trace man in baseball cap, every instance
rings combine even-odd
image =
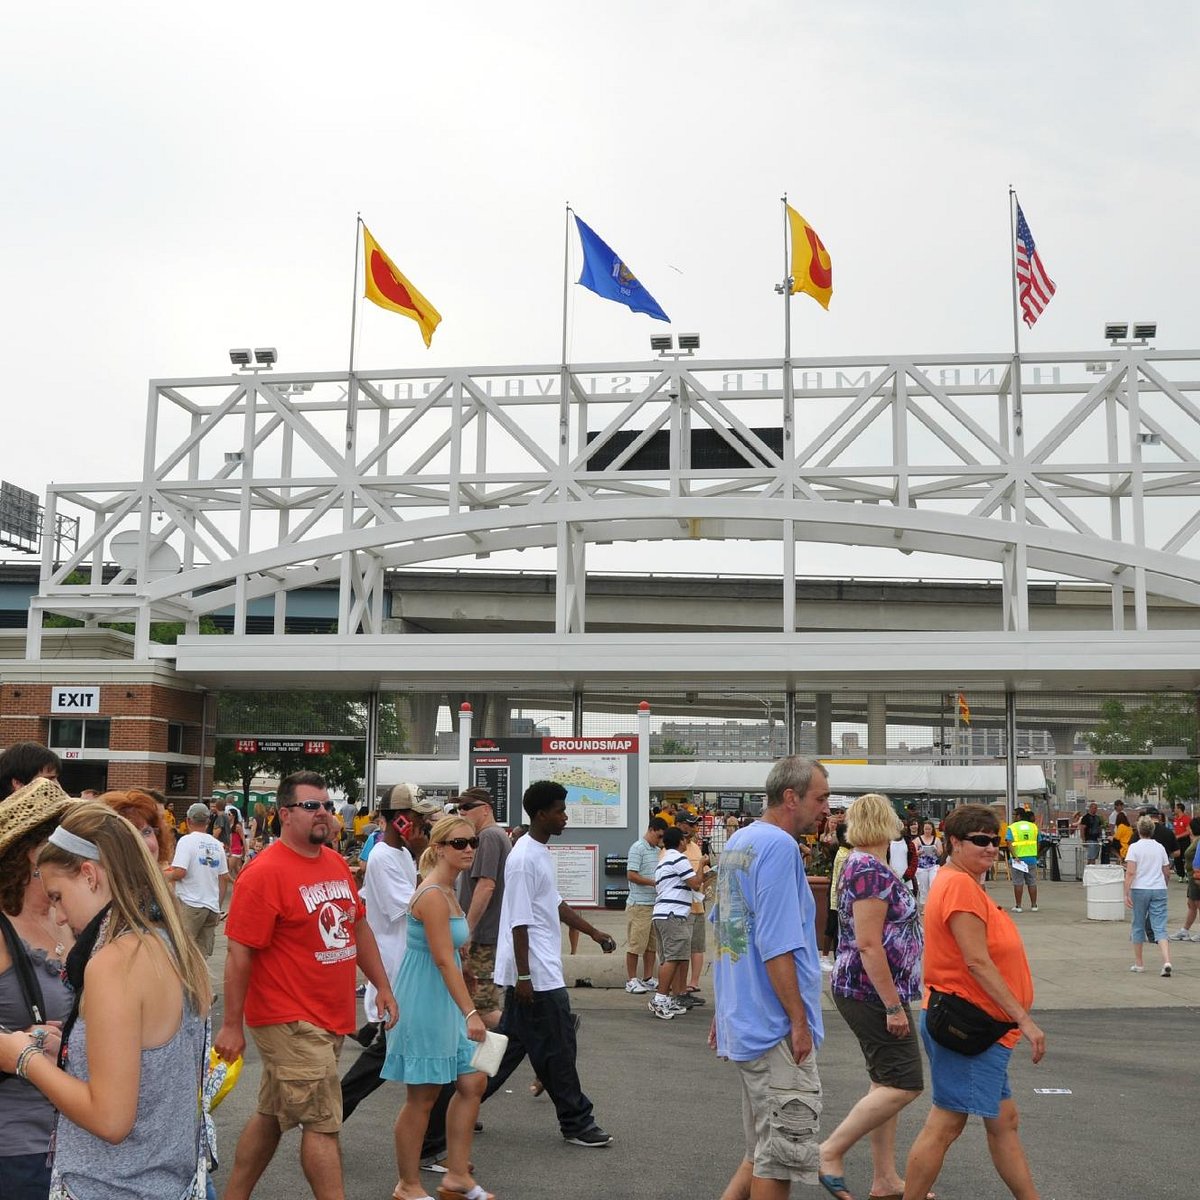
[[[442,810],[442,804],[426,796],[425,792],[417,784],[409,782],[400,782],[393,787],[386,802],[380,805],[382,810],[390,812],[411,811],[424,816],[432,815]]]

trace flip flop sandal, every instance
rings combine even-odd
[[[844,1176],[837,1176],[818,1174],[818,1183],[836,1200],[854,1200],[848,1189]]]
[[[446,1187],[437,1188],[438,1200],[495,1200],[495,1196],[487,1192],[477,1184],[467,1191],[463,1191]]]

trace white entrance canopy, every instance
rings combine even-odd
[[[832,762],[827,765],[832,792],[851,796],[874,790],[892,796],[921,794],[930,796],[975,797],[1005,796],[1005,767],[993,765],[946,766],[922,764],[875,765]],[[650,763],[650,791],[728,791],[761,792],[770,766],[767,762],[727,762],[673,761]],[[459,767],[457,759],[388,759],[377,762],[377,784],[386,788],[404,780],[414,782],[423,787],[454,790],[458,787]],[[1017,792],[1022,795],[1044,795],[1048,789],[1042,768],[1034,765],[1017,765]]]

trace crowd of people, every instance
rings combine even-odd
[[[202,1103],[213,1062],[237,1062],[251,1036],[262,1067],[254,1113],[240,1132],[223,1195],[249,1198],[288,1129],[300,1127],[300,1165],[316,1198],[345,1196],[339,1130],[365,1097],[389,1080],[405,1086],[395,1123],[396,1200],[428,1200],[427,1177],[441,1200],[494,1200],[475,1176],[474,1139],[480,1109],[527,1057],[567,1144],[590,1149],[611,1146],[577,1073],[577,1029],[563,975],[562,927],[612,953],[617,943],[560,897],[548,844],[567,827],[566,790],[552,781],[532,783],[521,800],[527,824],[505,830],[487,790],[471,787],[443,806],[409,783],[391,788],[371,815],[339,809],[320,774],[299,771],[281,781],[274,809],[256,808],[248,821],[229,803],[191,804],[177,831],[160,795],[134,788],[73,801],[55,782],[60,763],[50,750],[27,742],[0,754],[0,1073],[0,1198],[215,1197],[216,1144]],[[1006,827],[993,808],[961,804],[936,825],[872,792],[830,815],[828,780],[819,762],[790,756],[772,767],[759,819],[721,818],[676,804],[661,807],[627,853],[626,992],[643,996],[652,1017],[669,1021],[699,1007],[709,925],[714,938],[711,1046],[738,1067],[746,1149],[722,1200],[784,1198],[793,1182],[819,1185],[837,1200],[851,1200],[845,1164],[864,1138],[871,1148],[871,1200],[923,1200],[970,1116],[981,1116],[996,1173],[1015,1197],[1039,1196],[1021,1144],[1007,1069],[1021,1038],[1038,1062],[1046,1039],[1031,1017],[1032,977],[1013,917],[982,886],[1006,850],[1019,914],[1026,888],[1035,912],[1039,831],[1032,812],[1019,807]],[[1123,860],[1136,973],[1147,941],[1157,943],[1169,979],[1169,941],[1188,940],[1200,908],[1200,818],[1187,818],[1187,841],[1156,812],[1129,819],[1119,806],[1098,833]],[[834,1007],[863,1053],[868,1089],[821,1140],[821,990],[827,973]],[[898,1119],[927,1087],[933,1102],[901,1172],[896,1160]],[[827,960],[814,933],[815,906],[807,866],[831,874]],[[1166,899],[1177,859],[1184,861],[1189,897],[1185,926],[1168,938]],[[207,964],[222,922],[227,945],[223,979],[210,980]],[[343,1075],[340,1053],[348,1036],[362,1049]]]

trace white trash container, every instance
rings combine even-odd
[[[1120,866],[1092,864],[1084,867],[1083,880],[1085,888],[1088,920],[1119,921],[1126,918],[1127,912],[1124,902],[1124,868]]]

